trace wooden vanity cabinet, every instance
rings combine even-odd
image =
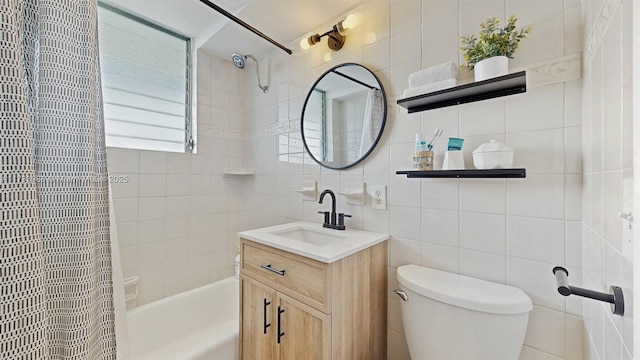
[[[349,360],[364,359],[369,360],[387,360],[387,241],[380,243],[329,264],[270,247],[241,238],[240,315],[240,357],[244,360]]]
[[[272,289],[257,281],[243,275],[241,279],[242,305],[242,326],[241,347],[242,359],[293,359],[326,360],[331,359],[330,346],[331,316],[323,313]],[[280,334],[278,339],[278,329]]]
[[[240,280],[240,286],[241,302],[240,311],[241,315],[240,319],[241,339],[241,359],[276,359],[275,352],[276,348],[273,346],[275,331],[274,320],[275,314],[271,311],[275,303],[275,290],[272,289],[248,277],[241,275]]]

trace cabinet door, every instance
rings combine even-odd
[[[276,325],[275,321],[276,307],[276,301],[275,290],[252,279],[245,276],[240,277],[241,318],[240,329],[241,359],[246,360],[276,360]]]
[[[331,316],[314,309],[290,297],[278,292],[277,297],[278,308],[275,309],[276,319],[276,335],[277,351],[279,355],[279,360],[329,360],[331,352]]]

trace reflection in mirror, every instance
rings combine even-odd
[[[320,165],[333,169],[344,169],[359,163],[372,151],[381,136],[386,120],[386,97],[381,84],[372,72],[361,65],[348,63],[336,66],[323,74],[308,93],[303,110],[301,124],[302,140],[307,151]]]

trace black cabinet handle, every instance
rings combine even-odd
[[[284,276],[285,274],[285,270],[281,270],[271,267],[271,265],[269,264],[261,264],[260,267],[264,269],[275,273],[279,275]]]
[[[271,302],[267,301],[267,299],[265,297],[263,304],[263,330],[264,334],[267,334],[267,328],[272,325],[270,324],[268,324],[267,321],[267,306],[271,304]]]
[[[281,340],[280,340],[283,335],[284,337],[285,333],[283,332],[281,332],[281,314],[284,313],[285,310],[278,306],[277,325],[277,344],[280,344]]]

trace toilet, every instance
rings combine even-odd
[[[470,277],[414,265],[398,266],[397,278],[401,287],[393,291],[401,298],[401,311],[406,340],[412,360],[518,360],[527,326],[529,313],[532,309],[532,301],[521,289]]]

